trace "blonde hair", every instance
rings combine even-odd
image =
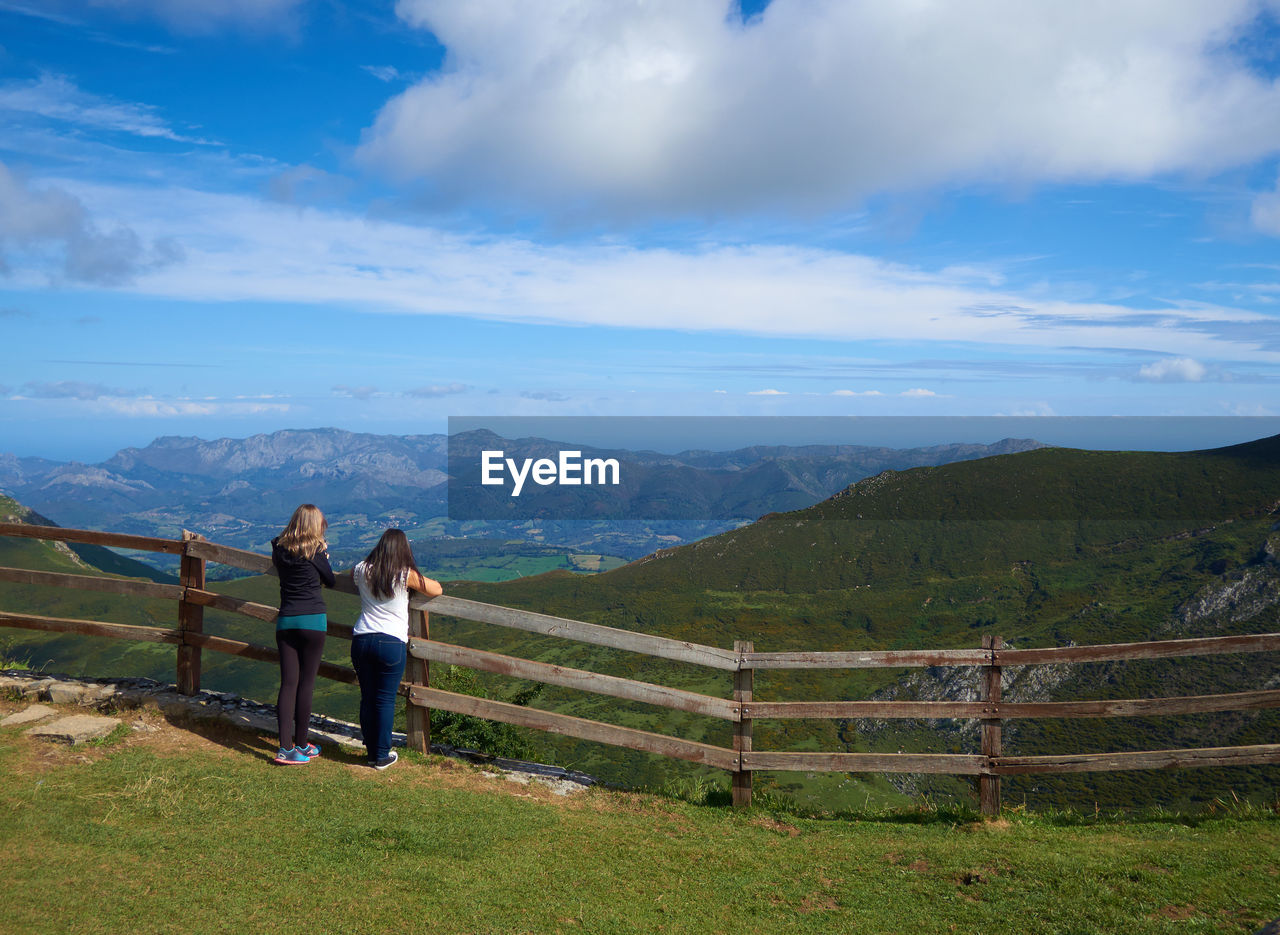
[[[279,546],[295,555],[309,559],[313,557],[317,550],[328,546],[324,536],[327,530],[327,521],[320,510],[314,504],[303,504],[296,509],[278,540]]]

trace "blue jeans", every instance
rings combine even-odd
[[[351,655],[361,690],[360,723],[363,738],[370,760],[376,761],[387,756],[390,751],[396,699],[406,662],[406,644],[393,636],[379,633],[355,635],[352,640]]]

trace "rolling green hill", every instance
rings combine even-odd
[[[982,633],[998,634],[1017,646],[1080,644],[1276,630],[1280,591],[1275,524],[1280,485],[1280,438],[1214,451],[1167,454],[1049,449],[871,477],[813,508],[770,516],[741,529],[654,555],[589,581],[554,575],[496,586],[467,585],[450,589],[470,597],[728,647],[734,639],[753,639],[758,650],[867,649],[977,646]],[[1278,660],[1272,655],[1144,664],[1114,664],[1010,672],[1006,697],[1025,700],[1170,695],[1274,687]],[[1280,718],[1263,713],[1118,721],[1022,721],[1006,725],[1006,749],[1027,753],[1133,749],[1273,741],[1280,733]],[[1009,783],[1015,796],[1043,803],[1197,801],[1226,788],[1259,795],[1275,794],[1276,770],[1262,768],[1168,774],[1096,774]],[[757,723],[756,749],[973,751],[977,736],[956,726],[792,721]],[[757,698],[961,697],[974,683],[964,672],[861,670],[843,673],[759,673]],[[592,649],[571,650],[458,622],[455,638],[563,662],[627,673],[636,663]],[[842,802],[868,793],[860,778],[778,776],[777,782],[800,796]],[[728,678],[646,661],[643,676],[725,695]],[[540,703],[586,714],[613,707],[550,690]],[[958,781],[916,778],[895,787],[905,791],[965,794]],[[564,744],[577,767],[616,775],[583,745]],[[708,740],[726,742],[722,725],[688,725]],[[638,756],[619,755],[625,769],[645,769]]]

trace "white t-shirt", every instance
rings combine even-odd
[[[362,611],[353,629],[353,635],[380,633],[391,635],[404,642],[408,642],[409,591],[407,585],[407,570],[399,576],[393,585],[393,595],[389,598],[374,597],[366,578],[367,566],[365,562],[359,562],[353,570],[353,579],[358,589],[362,603]]]

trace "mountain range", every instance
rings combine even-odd
[[[724,452],[690,451],[675,455],[600,449],[600,455],[624,457],[644,472],[645,487],[664,491],[673,501],[706,503],[708,489],[715,491],[714,519],[684,519],[681,511],[664,520],[601,522],[547,519],[519,522],[448,519],[448,435],[388,436],[324,429],[283,431],[243,438],[160,437],[144,448],[126,448],[97,465],[0,454],[0,490],[63,525],[172,537],[186,527],[218,542],[264,550],[299,502],[315,502],[325,510],[336,552],[363,553],[388,525],[407,529],[415,540],[432,539],[448,554],[447,540],[483,538],[522,541],[541,547],[635,558],[657,548],[690,541],[733,527],[771,511],[811,505],[861,478],[886,469],[933,465],[1038,447],[1035,441],[1006,439],[993,445],[955,444],[909,449],[850,446],[756,447]],[[541,439],[507,439],[482,431],[453,437],[454,450],[496,446],[513,453],[540,450],[556,443]]]

